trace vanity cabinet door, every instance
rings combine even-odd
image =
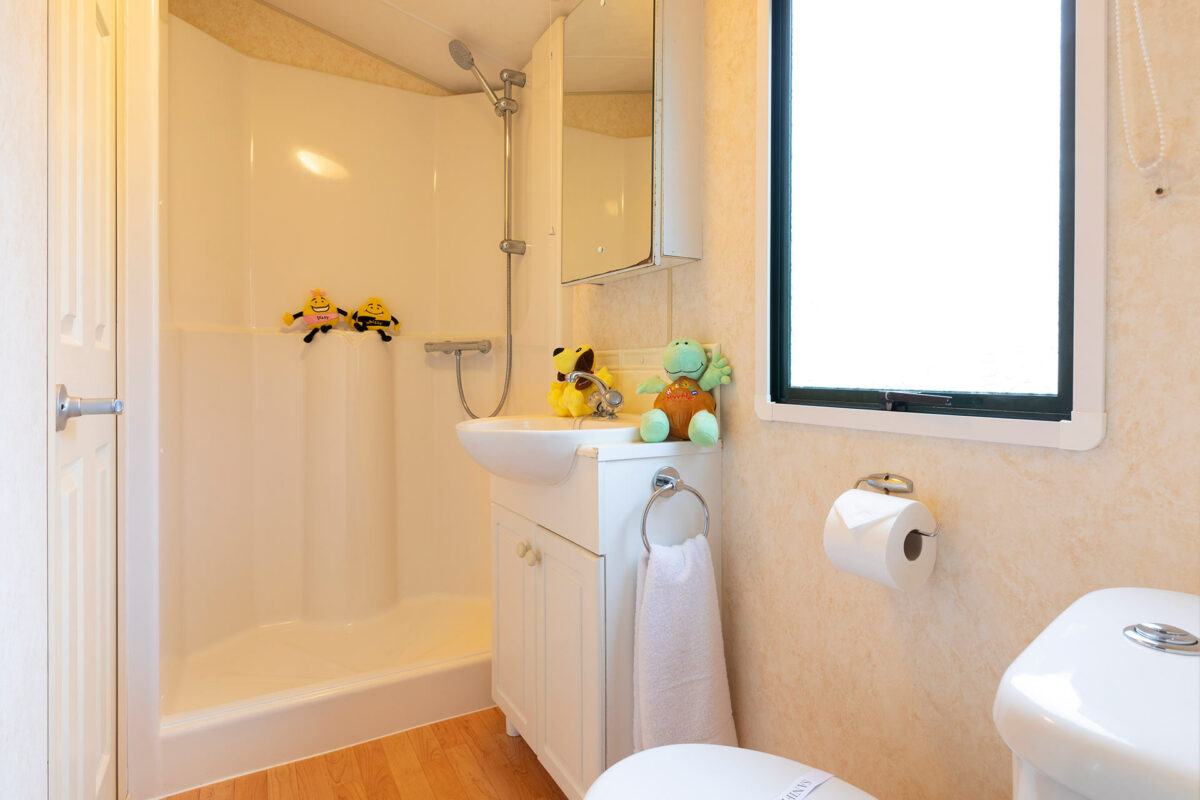
[[[525,560],[534,551],[537,525],[500,506],[492,504],[492,570],[493,592],[492,649],[492,697],[513,727],[535,748],[537,739],[537,670],[535,585],[537,570]]]
[[[537,659],[540,669],[538,704],[538,743],[535,748],[543,765],[569,797],[580,798],[605,767],[604,603],[604,559],[541,527],[536,536],[537,557]]]

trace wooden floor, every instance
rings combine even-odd
[[[564,797],[522,738],[506,736],[504,717],[496,707],[318,756],[175,795],[170,800],[333,800],[474,800],[481,797],[496,800],[560,800]]]

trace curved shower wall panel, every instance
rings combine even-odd
[[[323,335],[303,351],[303,410],[302,423],[304,584],[302,588],[305,620],[332,623],[349,623],[384,612],[396,602],[395,470],[392,361],[379,337],[339,332]]]
[[[170,632],[164,663],[180,663],[267,626],[357,622],[403,602],[432,595],[488,598],[486,476],[459,452],[452,425],[460,420],[451,364],[427,357],[420,346],[424,339],[485,336],[499,344],[504,321],[503,258],[496,250],[500,188],[500,122],[479,96],[432,98],[246,57],[170,16],[169,271],[163,273],[163,316],[179,369],[167,373],[163,416],[172,489],[164,495],[164,575],[180,575],[163,594],[164,630]],[[346,308],[378,294],[404,324],[393,342],[339,328],[304,345],[301,325],[283,326],[279,314],[292,311],[319,285]],[[498,397],[505,362],[494,353],[467,364],[464,379],[472,396]],[[435,480],[446,473],[461,478],[455,486]],[[548,347],[536,348],[540,375]]]
[[[461,420],[452,361],[424,353],[425,339],[490,337],[496,349],[463,365],[466,391],[491,403],[503,385],[504,261],[500,252],[501,122],[478,96],[434,98],[247,57],[170,16],[168,258],[160,275],[163,375],[161,400],[163,481],[160,538],[161,717],[160,795],[478,709],[489,702],[490,614],[487,475],[458,447],[453,426]],[[552,313],[558,293],[555,233],[543,234],[515,274],[514,325],[533,386],[541,386],[556,328]],[[303,326],[281,323],[319,285],[345,309],[380,295],[404,326],[392,341],[342,328],[305,343]],[[539,81],[533,77],[515,131],[530,125]],[[559,127],[543,124],[545,142],[556,141]],[[532,411],[543,406],[539,390],[528,392]],[[545,282],[522,272],[542,263]]]

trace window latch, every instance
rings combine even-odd
[[[884,409],[888,411],[907,411],[909,403],[925,405],[946,406],[951,405],[952,397],[948,395],[928,394],[916,392],[885,391],[883,401]]]

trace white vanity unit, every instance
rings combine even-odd
[[[558,485],[541,485],[492,476],[493,618],[492,697],[508,719],[510,733],[520,733],[567,796],[578,800],[604,769],[632,752],[634,606],[638,560],[644,549],[641,533],[642,519],[657,470],[670,466],[707,501],[710,539],[719,585],[721,540],[721,447],[701,448],[689,442],[638,443],[581,446],[569,476]],[[648,537],[655,544],[676,544],[704,530],[704,512],[695,495],[681,491],[655,502],[647,518]]]

